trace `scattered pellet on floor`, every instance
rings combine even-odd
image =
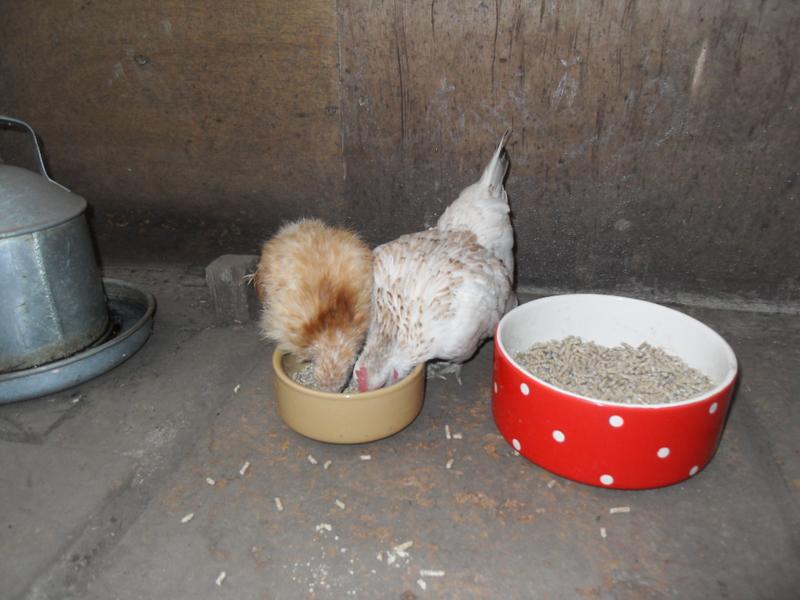
[[[609,509],[609,513],[612,514],[625,513],[629,513],[631,510],[630,506],[620,506],[618,507],[613,507]]]
[[[318,462],[316,458],[313,455],[309,454],[308,453],[307,458],[308,462],[314,465],[318,464]]]
[[[206,483],[211,486],[215,485],[216,481],[212,478],[211,477],[207,477],[206,479]]]
[[[284,509],[281,499],[279,497],[275,497],[274,500],[276,508],[279,511],[283,511]]]
[[[453,439],[459,439],[457,440],[463,439],[463,433],[459,432],[457,433],[453,433],[452,435]]]
[[[450,428],[448,424],[446,424],[445,427],[445,436],[447,440],[451,440],[451,433]]]
[[[551,384],[571,392],[599,400],[629,404],[662,404],[682,401],[710,391],[715,386],[707,376],[686,364],[682,359],[644,341],[637,348],[625,343],[614,347],[607,347],[583,340],[576,336],[569,336],[561,340],[553,340],[534,344],[525,351],[517,353],[514,358],[525,370]]]
[[[546,511],[546,509],[544,508],[538,508],[534,511],[538,514],[544,514]]]
[[[332,462],[332,460],[326,460],[323,465],[323,468],[326,470],[331,466]]]
[[[446,465],[445,465],[448,470],[452,468],[454,461],[452,458],[447,461]]]
[[[547,487],[550,489],[552,489],[556,484],[557,483],[556,480],[552,479],[547,483]]]
[[[424,580],[420,578],[416,582],[418,585],[422,590],[426,590],[427,589],[427,585],[425,581]]]
[[[239,471],[240,475],[244,476],[248,470],[251,464],[248,460],[242,466]]]
[[[394,547],[393,549],[396,554],[401,557],[405,557],[407,554],[406,550],[412,546],[414,541],[410,540],[405,542]]]
[[[419,572],[420,577],[445,577],[445,570],[439,570],[421,569]]]
[[[234,388],[233,390],[235,394],[237,394],[241,387],[241,384],[237,384]]]
[[[226,570],[225,572],[224,570],[220,572],[215,581],[215,584],[220,587],[226,578],[227,576]]]
[[[377,560],[382,562],[383,560],[383,554],[382,552],[378,552],[376,556]]]
[[[335,502],[336,506],[342,510],[344,510],[346,507],[345,503],[338,499],[336,499]]]
[[[321,523],[315,526],[315,528],[317,532],[321,532],[324,530],[330,532],[332,531],[332,525],[328,523]]]
[[[372,459],[372,458],[370,454],[363,454],[365,455],[360,455],[360,460],[364,461],[368,461]]]
[[[603,539],[606,539],[607,537],[607,532],[605,527],[601,527],[600,530],[600,534]]]
[[[182,517],[181,519],[181,523],[185,524],[192,520],[194,517],[194,513],[189,513]]]

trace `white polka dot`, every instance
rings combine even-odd
[[[494,384],[494,393],[497,393],[498,391],[498,386],[496,382]]]
[[[522,394],[526,395],[526,396],[530,394],[530,390],[529,386],[525,383],[520,384],[520,389],[522,393]]]
[[[600,478],[600,482],[605,485],[611,485],[614,483],[614,479],[611,475],[607,474],[603,474]]]
[[[670,454],[670,449],[667,447],[661,447],[657,452],[657,456],[662,459],[667,458]]]
[[[719,403],[715,402],[711,404],[709,408],[709,412],[710,414],[714,414],[717,410],[718,408],[718,404]]]
[[[690,476],[694,476],[699,470],[699,467],[696,465],[690,469],[689,474]]]
[[[611,426],[617,428],[621,427],[624,424],[624,420],[621,416],[617,415],[613,415],[609,418],[609,422]]]
[[[565,434],[563,432],[559,430],[554,430],[552,434],[554,440],[560,443],[564,442],[566,438]]]
[[[515,450],[520,451],[521,449],[521,444],[518,439],[514,438],[513,440],[512,438],[512,446],[513,446]]]

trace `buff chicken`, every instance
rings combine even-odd
[[[259,327],[265,337],[275,342],[278,348],[313,366],[313,376],[319,390],[339,392],[350,380],[353,365],[362,346],[370,321],[373,255],[368,246],[355,234],[346,230],[329,226],[317,219],[307,219],[284,225],[263,247],[259,264],[252,280],[263,306]]]

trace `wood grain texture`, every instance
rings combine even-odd
[[[462,187],[472,181],[505,127],[515,128],[509,147],[512,164],[507,184],[516,221],[520,281],[551,288],[651,291],[676,290],[771,297],[792,302],[800,299],[800,246],[789,242],[800,234],[800,211],[796,183],[799,160],[797,103],[798,7],[779,2],[691,3],[473,1],[381,2],[339,1],[343,64],[345,149],[348,165],[347,194],[367,205],[372,197],[391,198],[402,219],[379,218],[372,233],[377,238],[431,224]]]
[[[341,213],[341,168],[335,9],[330,1],[294,3],[258,0],[224,3],[208,1],[102,2],[72,1],[39,1],[4,11],[0,32],[3,47],[0,77],[6,91],[0,108],[34,123],[47,145],[51,166],[59,180],[88,198],[101,218],[95,229],[128,237],[130,227],[166,250],[170,241],[159,242],[158,236],[184,232],[185,222],[200,235],[224,236],[220,245],[237,245],[237,228],[261,239],[284,218],[320,210],[328,216]]]
[[[509,146],[512,163],[507,183],[517,231],[518,276],[522,282],[551,289],[692,293],[788,303],[800,303],[800,208],[797,185],[800,156],[797,61],[800,56],[800,4],[768,0],[691,2],[467,0],[311,0],[295,3],[248,0],[229,5],[210,2],[109,2],[39,0],[6,10],[0,24],[0,109],[34,122],[45,140],[55,176],[91,200],[94,226],[103,255],[181,256],[206,263],[218,254],[250,252],[285,219],[307,214],[355,227],[374,245],[433,223],[461,188],[474,180],[506,126],[515,128]],[[16,141],[0,144],[9,161],[25,154]]]

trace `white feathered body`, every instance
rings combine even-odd
[[[434,228],[421,232],[405,235],[374,250],[371,321],[364,349],[354,368],[361,391],[381,387],[405,376],[415,365],[433,359],[459,363],[471,358],[483,340],[492,336],[501,317],[517,304],[513,289],[513,236],[506,193],[501,183],[508,164],[502,151],[508,134],[505,135],[479,182],[465,189],[444,213]]]

